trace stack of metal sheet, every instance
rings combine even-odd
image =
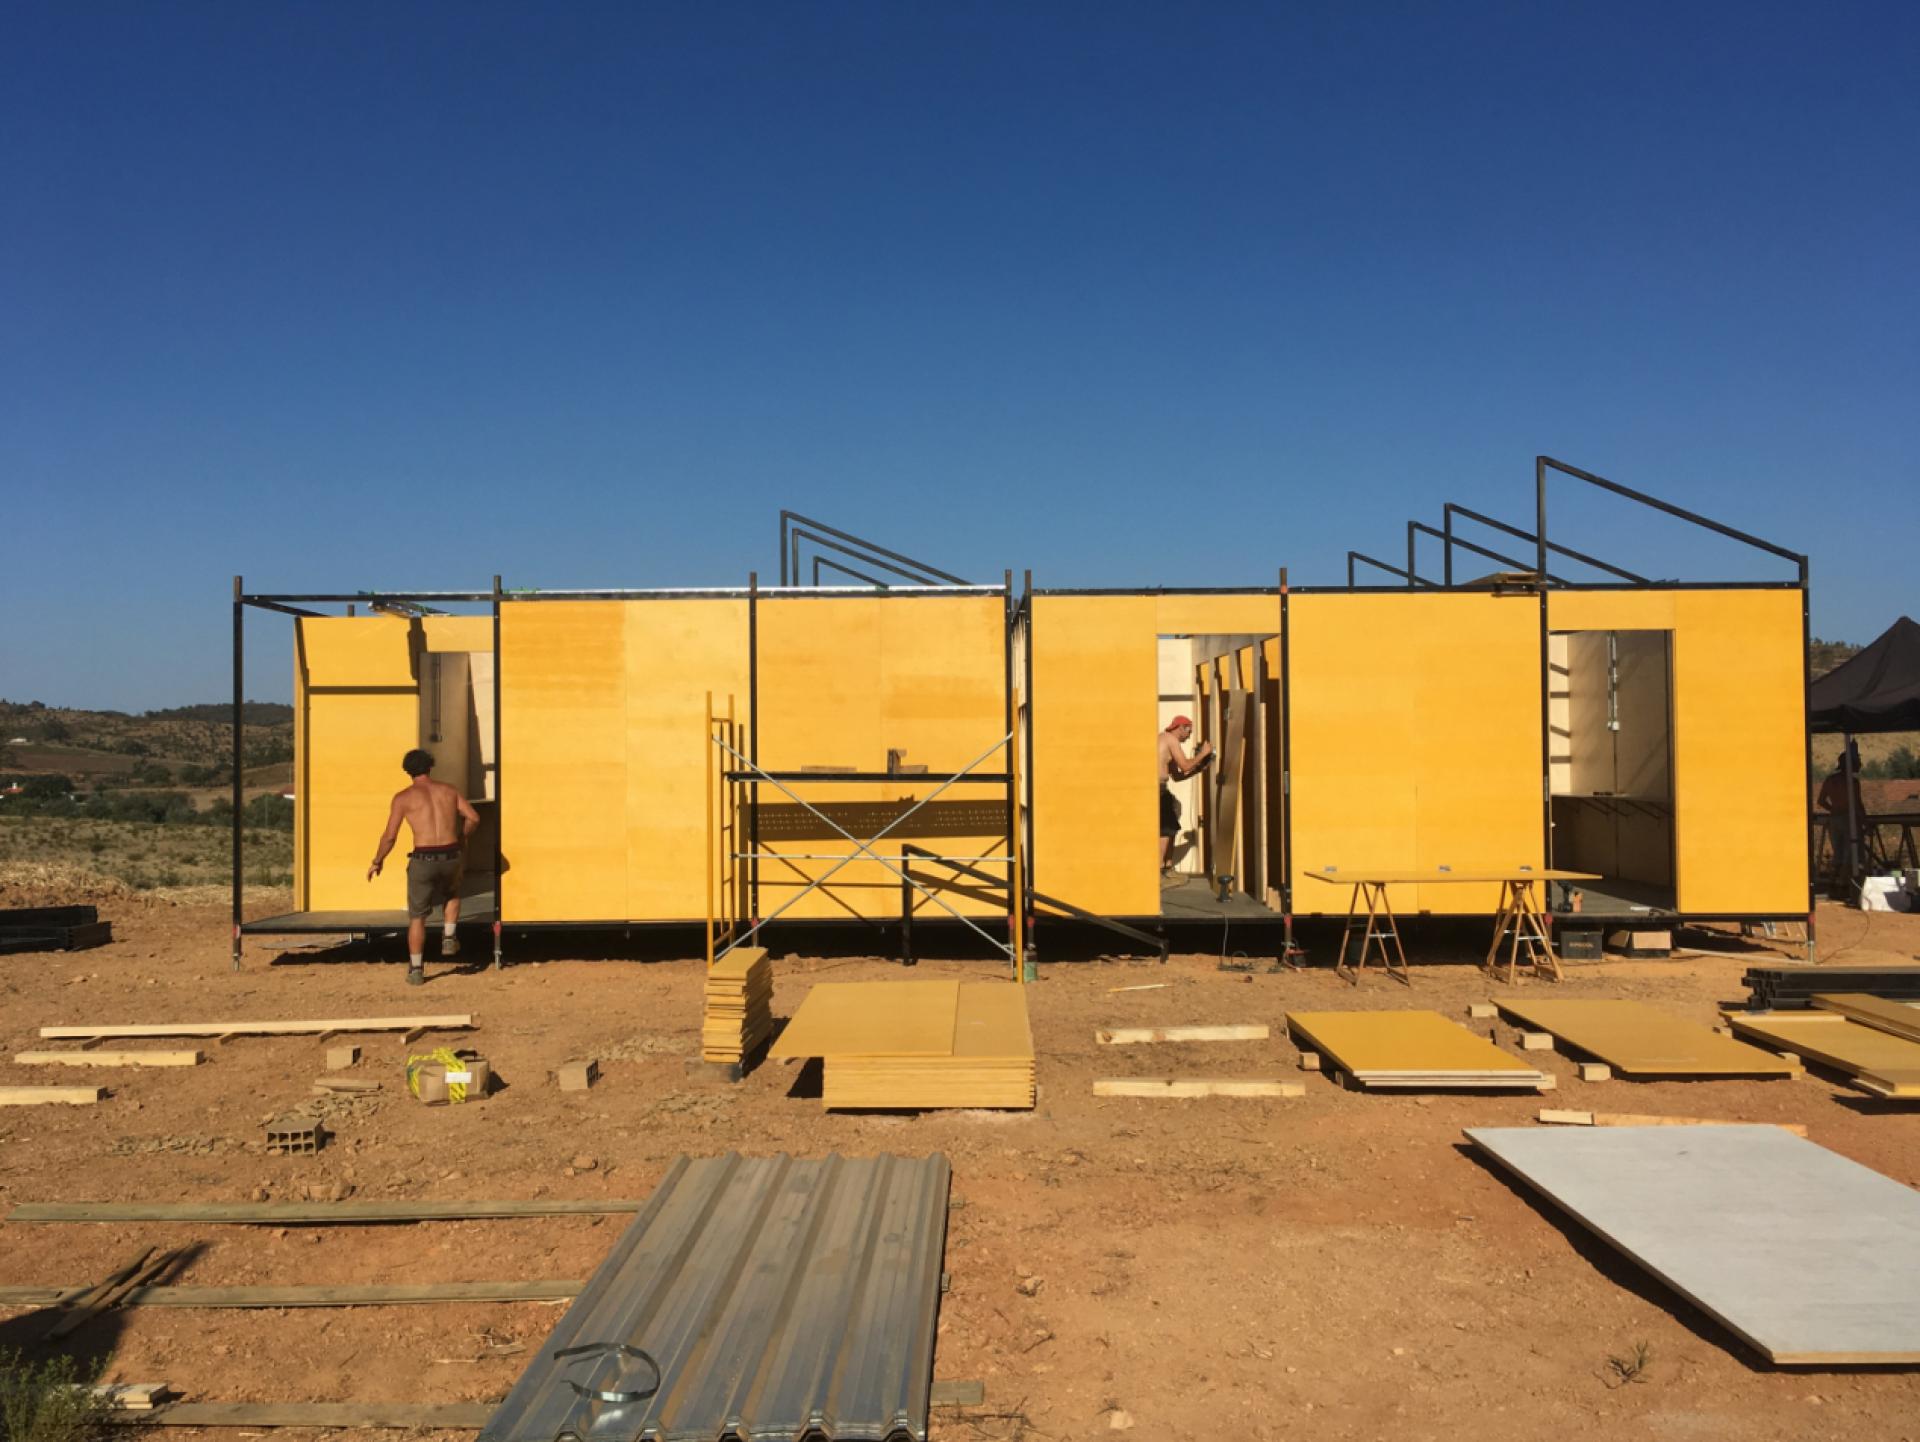
[[[1035,1098],[1034,1057],[1025,988],[1014,982],[921,982],[831,983],[816,985],[770,1050],[773,1057],[823,1059],[822,1096],[826,1108],[1031,1108]]]
[[[1297,1043],[1321,1056],[1323,1069],[1341,1071],[1360,1087],[1405,1090],[1452,1089],[1550,1089],[1551,1079],[1434,1011],[1288,1012],[1287,1024]]]
[[[945,1156],[800,1159],[727,1157],[677,1160],[479,1435],[478,1442],[615,1442],[812,1438],[827,1442],[925,1442],[951,1171]]]
[[[771,1031],[772,966],[764,947],[738,947],[718,959],[708,971],[705,982],[702,1054],[705,1061],[736,1064],[743,1062]]]

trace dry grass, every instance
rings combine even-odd
[[[0,882],[9,888],[57,888],[88,899],[110,899],[115,893],[140,892],[170,900],[205,901],[224,895],[231,882],[231,833],[223,827],[155,824],[32,816],[0,817]],[[244,877],[249,888],[290,887],[292,878],[292,833],[250,828],[244,837]]]

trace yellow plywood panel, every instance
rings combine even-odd
[[[506,873],[501,881],[505,921],[627,920],[627,683],[624,608],[617,602],[510,602],[502,607],[501,826]]]
[[[1411,868],[1402,870],[1379,869],[1356,872],[1336,872],[1314,871],[1305,873],[1305,879],[1350,886],[1363,882],[1378,882],[1390,884],[1417,884],[1435,886],[1457,884],[1475,885],[1498,884],[1505,881],[1588,881],[1600,879],[1591,873],[1558,869],[1478,868],[1445,871]]]
[[[724,714],[729,693],[735,698],[736,714],[745,719],[748,688],[747,602],[734,598],[655,599],[621,603],[625,677],[624,699],[625,917],[641,922],[704,918],[706,906],[708,743],[705,719],[708,691],[713,692],[715,711]],[[717,750],[712,760],[717,770],[739,765]],[[604,799],[614,805],[618,791]]]
[[[1030,1063],[1034,1055],[1025,985],[1009,982],[968,982],[960,986],[951,1055],[965,1059],[1022,1059]]]
[[[1034,849],[1032,884],[1041,891],[1078,906],[1108,915],[1149,915],[1158,913],[1157,847],[1158,801],[1155,775],[1157,607],[1151,596],[1041,596],[1034,597],[1032,770]]]
[[[1802,594],[1796,589],[1652,591],[1637,590],[1555,593],[1549,599],[1549,625],[1557,630],[1672,629],[1672,688],[1677,904],[1682,912],[1731,915],[1800,913],[1809,905],[1805,824],[1806,802]]]
[[[425,617],[422,622],[425,649],[430,652],[491,652],[493,648],[492,619],[490,615],[450,615]]]
[[[825,983],[815,985],[770,1048],[769,1055],[775,1058],[952,1056],[960,984],[956,981]]]
[[[1007,733],[1005,606],[999,596],[772,598],[759,604],[760,762],[770,771],[832,765],[870,772],[885,771],[889,749],[905,752],[904,762],[942,774],[970,766]],[[896,860],[902,841],[954,856],[1005,855],[1005,784],[961,781],[887,836],[880,849]],[[787,783],[795,794],[825,807],[851,834],[867,837],[881,829],[909,802],[927,796],[940,782],[906,777],[895,783]],[[877,862],[861,859],[839,868],[826,888],[805,896],[785,914],[792,917],[899,916],[901,884],[895,872]],[[761,786],[763,849],[828,857],[844,856],[853,848],[770,786]],[[798,859],[761,862],[761,909],[769,914],[835,861]],[[1004,913],[1004,904],[946,889],[944,897],[959,912],[982,915]],[[972,768],[992,775],[1008,768],[1004,747]]]
[[[1529,999],[1498,1002],[1501,1012],[1512,1020],[1551,1034],[1569,1046],[1606,1062],[1621,1073],[1654,1076],[1788,1076],[1796,1071],[1792,1064],[1640,1002],[1611,1000],[1567,1001]]]
[[[1853,1075],[1885,1094],[1920,1097],[1920,1044],[1830,1012],[1733,1016],[1729,1022],[1738,1035],[1791,1051],[1802,1058],[1817,1061]]]
[[[1844,993],[1816,995],[1813,999],[1815,1007],[1838,1013],[1859,1023],[1920,1044],[1920,1008],[1904,1002],[1868,994]]]
[[[1334,866],[1342,874],[1433,869],[1445,864],[1458,872],[1544,866],[1538,610],[1534,599],[1473,593],[1337,594],[1294,595],[1288,605],[1293,867],[1297,907],[1334,909],[1298,887],[1308,872]],[[1425,891],[1406,883],[1388,890],[1395,911],[1491,912],[1498,903],[1498,887],[1454,885]]]
[[[408,780],[399,765],[406,751],[419,744],[418,694],[412,673],[412,641],[408,624],[393,617],[299,619],[296,638],[301,706],[297,829],[300,833],[305,907],[316,910],[405,909],[405,833],[382,875],[370,882],[365,878],[394,795]]]
[[[1287,1026],[1348,1072],[1373,1074],[1466,1072],[1478,1075],[1507,1073],[1537,1081],[1539,1071],[1434,1011],[1288,1011]]]
[[[1218,595],[1159,595],[1150,598],[1155,606],[1155,630],[1162,635],[1211,634],[1277,634],[1280,628],[1280,597],[1276,594],[1241,593]]]

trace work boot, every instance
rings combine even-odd
[[[407,984],[411,986],[419,986],[424,984],[424,967],[414,967],[410,965],[408,969]]]
[[[458,956],[460,949],[459,941],[456,936],[450,936],[443,934],[442,940],[441,953],[443,957],[449,957]]]

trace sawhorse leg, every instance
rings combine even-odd
[[[1565,979],[1553,947],[1548,922],[1539,906],[1534,881],[1528,880],[1511,884],[1514,897],[1515,947],[1517,953],[1523,924],[1529,934],[1527,939],[1530,953],[1529,967],[1536,976],[1546,974],[1557,982]]]
[[[1499,974],[1498,956],[1508,925],[1518,925],[1514,914],[1514,898],[1515,888],[1511,882],[1503,881],[1501,885],[1501,897],[1495,919],[1492,939],[1483,966],[1494,980],[1514,981],[1513,972],[1510,962],[1507,975],[1503,978]]]

